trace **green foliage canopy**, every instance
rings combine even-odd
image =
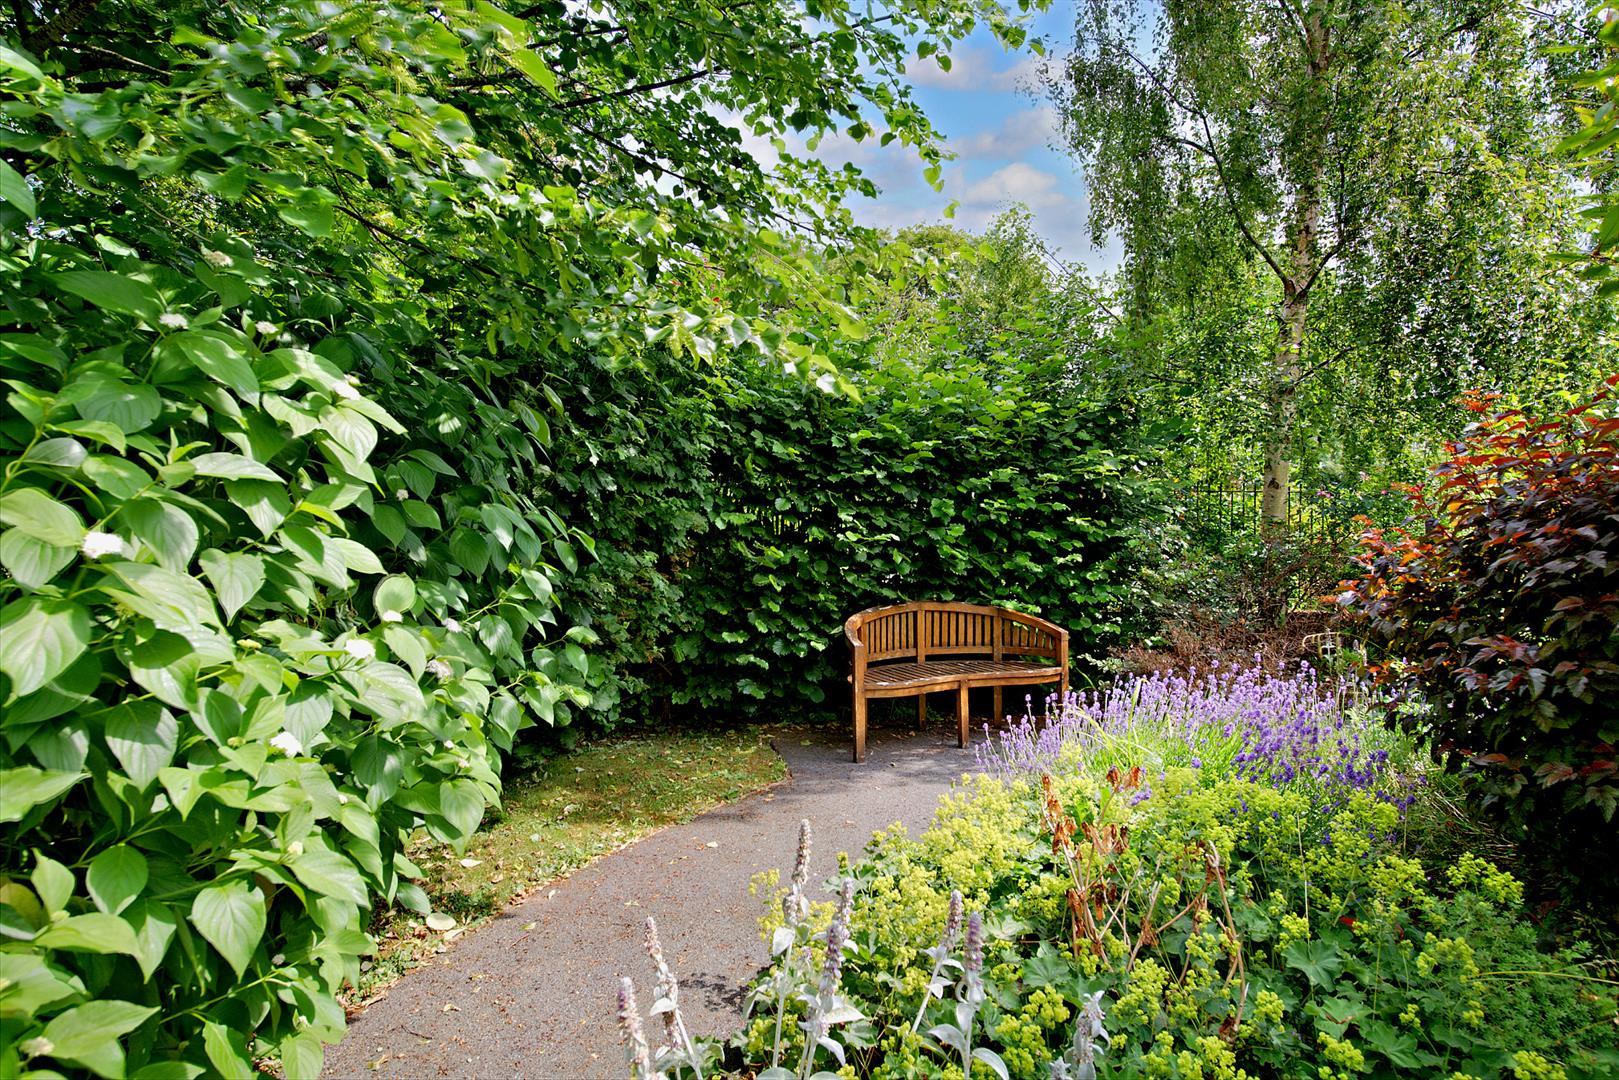
[[[248,1075],[261,1056],[305,1077],[344,1028],[336,993],[372,945],[365,929],[374,903],[425,904],[403,845],[416,828],[459,844],[498,793],[499,754],[527,724],[565,724],[606,679],[578,584],[595,542],[557,512],[566,500],[537,481],[569,412],[574,365],[737,357],[830,378],[825,341],[853,324],[845,290],[804,238],[842,245],[852,267],[880,255],[838,206],[863,180],[788,152],[772,171],[746,153],[731,120],[767,141],[828,132],[903,141],[936,161],[937,138],[893,76],[902,57],[945,46],[984,20],[1015,41],[1018,25],[996,5],[751,4],[730,13],[657,4],[537,4],[515,14],[489,4],[228,4],[69,1],[8,6],[0,17],[0,527],[0,704],[5,708],[0,756],[0,1073],[52,1067],[120,1076]]]

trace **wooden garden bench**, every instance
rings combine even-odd
[[[918,696],[918,728],[926,722],[927,693],[955,690],[959,746],[965,748],[970,740],[968,702],[969,689],[979,686],[993,686],[995,717],[1002,717],[1002,687],[1058,682],[1064,696],[1068,688],[1068,632],[1048,621],[1004,608],[949,602],[916,602],[864,610],[845,621],[845,632],[853,652],[852,686],[854,730],[854,762],[864,761],[868,702],[875,698]]]

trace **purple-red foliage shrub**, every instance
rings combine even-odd
[[[1373,670],[1380,681],[1428,704],[1392,716],[1464,775],[1482,796],[1542,838],[1587,845],[1600,835],[1613,850],[1619,785],[1615,746],[1619,743],[1619,423],[1614,400],[1615,375],[1589,404],[1546,420],[1515,410],[1495,411],[1492,397],[1473,394],[1467,406],[1479,414],[1436,471],[1432,490],[1410,489],[1415,516],[1404,528],[1367,531],[1360,578],[1344,583],[1337,602],[1383,652]]]

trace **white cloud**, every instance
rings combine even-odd
[[[964,205],[1002,206],[1017,202],[1023,203],[1035,210],[1073,202],[1071,197],[1060,189],[1058,176],[1020,161],[1007,165],[968,185],[959,197]]]
[[[998,128],[951,139],[947,145],[963,159],[990,158],[1015,158],[1031,150],[1048,147],[1054,144],[1059,129],[1058,118],[1055,108],[1051,104],[1043,103],[1034,107],[1006,114]]]
[[[905,74],[913,84],[930,88],[963,92],[1012,91],[1032,89],[1037,82],[1044,61],[1036,55],[1025,53],[1009,64],[1002,64],[1006,54],[980,47],[966,47],[950,55],[951,70],[945,71],[934,57],[923,59],[913,57],[907,62]]]

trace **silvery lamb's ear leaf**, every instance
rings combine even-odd
[[[842,1024],[864,1019],[864,1014],[846,1000],[838,999],[824,1017],[826,1023],[830,1025]]]
[[[795,1080],[796,1075],[793,1071],[781,1066],[774,1066],[759,1073],[756,1080]]]
[[[958,1052],[964,1052],[966,1047],[965,1037],[961,1029],[950,1024],[939,1024],[928,1031],[928,1035],[944,1045],[954,1048]]]
[[[1009,1080],[1007,1068],[999,1055],[992,1050],[983,1047],[973,1049],[972,1058],[986,1064],[1003,1080]]]
[[[780,926],[773,932],[771,944],[771,956],[780,955],[792,946],[795,936],[792,928],[785,926]]]

